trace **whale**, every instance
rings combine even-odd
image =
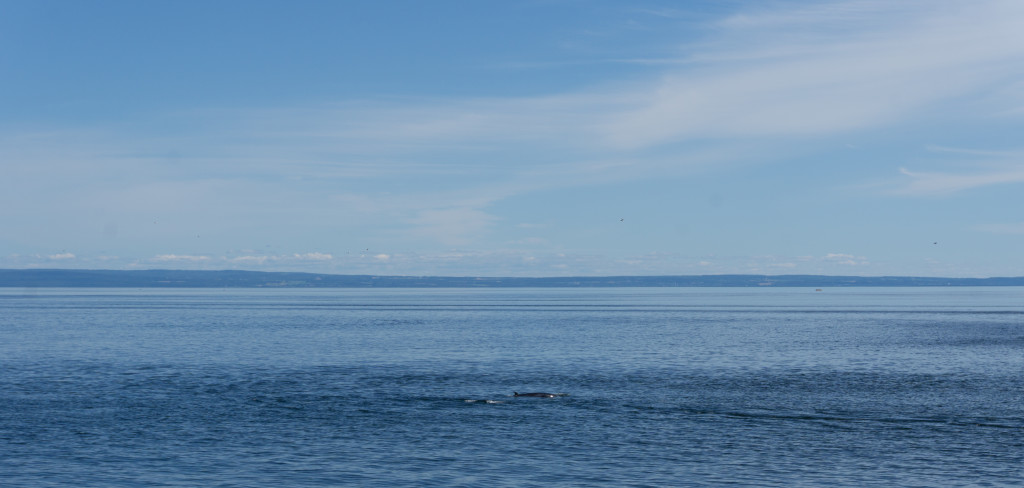
[[[551,393],[540,392],[522,393],[514,392],[514,397],[534,397],[553,398],[559,395]]]

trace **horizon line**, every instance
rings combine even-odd
[[[102,272],[181,272],[207,273],[236,272],[274,274],[299,274],[329,276],[367,276],[397,278],[509,278],[522,279],[623,278],[695,277],[719,277],[732,276],[755,277],[820,277],[843,278],[911,278],[934,279],[974,280],[997,279],[1024,279],[1024,275],[1013,276],[1009,275],[1001,276],[968,277],[917,275],[880,274],[874,275],[801,273],[783,274],[749,273],[670,274],[632,274],[539,276],[491,275],[453,275],[431,274],[381,274],[318,272],[306,271],[272,270],[232,269],[231,268],[217,269],[164,268],[160,267],[132,269],[98,268],[0,268],[0,272],[19,271]]]

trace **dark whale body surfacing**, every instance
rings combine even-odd
[[[522,393],[514,392],[514,397],[534,397],[553,398],[559,395],[554,394],[542,392]]]

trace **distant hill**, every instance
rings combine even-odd
[[[222,287],[243,288],[300,287],[334,288],[378,288],[401,287],[427,288],[476,287],[769,287],[837,287],[894,286],[1024,286],[1024,277],[965,278],[828,276],[820,275],[712,275],[569,277],[461,277],[344,275],[286,272],[160,270],[80,270],[58,269],[0,269],[0,287],[120,287],[199,288]]]

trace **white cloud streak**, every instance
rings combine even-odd
[[[313,252],[309,252],[311,253],[297,254],[292,255],[295,259],[311,261],[329,261],[333,259],[332,255],[327,253]]]
[[[975,229],[979,231],[993,234],[1010,235],[1024,235],[1024,222],[1018,223],[985,224],[976,226]]]
[[[969,173],[927,172],[915,172],[904,169],[900,169],[901,173],[910,178],[909,183],[894,192],[898,194],[917,196],[944,196],[963,191],[996,185],[1019,183],[1024,183],[1024,165],[1000,169]]]
[[[726,46],[699,52],[702,69],[666,76],[651,92],[645,106],[627,113],[608,128],[613,140],[627,146],[640,146],[693,137],[762,136],[796,136],[832,133],[889,125],[926,110],[932,103],[978,92],[994,85],[1012,83],[1024,73],[1024,32],[1019,27],[1024,5],[1017,2],[987,2],[969,5],[946,2],[920,2],[889,7],[879,2],[839,2],[792,11],[739,16],[724,24]]]
[[[925,113],[937,102],[988,94],[996,87],[1014,85],[1024,74],[1024,34],[1017,20],[1024,17],[1024,3],[1003,1],[898,3],[867,1],[837,2],[742,14],[722,22],[718,34],[701,44],[689,46],[679,60],[688,62],[680,68],[669,68],[653,80],[597,85],[585,91],[536,97],[455,99],[408,99],[350,102],[316,107],[231,111],[184,112],[180,116],[218,125],[222,152],[234,155],[230,159],[251,169],[265,164],[271,172],[291,152],[289,169],[318,174],[361,175],[390,174],[394,171],[473,172],[488,167],[497,149],[520,155],[525,144],[537,147],[536,155],[555,147],[591,160],[611,150],[632,151],[674,142],[712,138],[804,137],[888,126]],[[444,150],[448,162],[409,161],[409,154]],[[473,154],[472,163],[451,161],[451,151]],[[300,146],[319,157],[294,157],[293,151]],[[524,157],[519,166],[533,166]]]

